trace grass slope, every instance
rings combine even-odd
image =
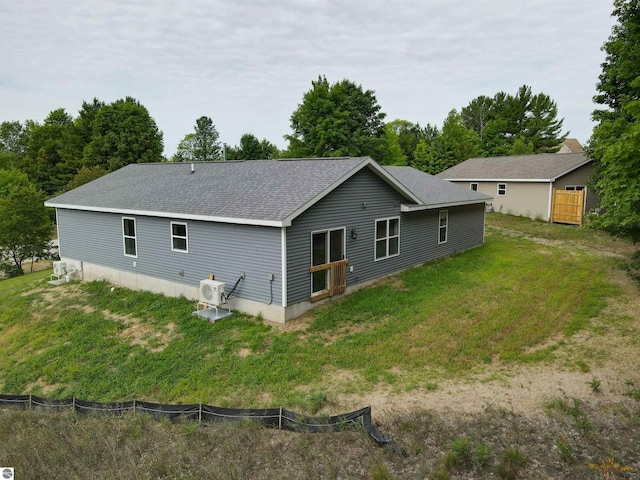
[[[486,243],[481,247],[407,271],[309,314],[292,329],[283,329],[239,313],[213,325],[191,315],[192,302],[118,288],[103,282],[48,286],[46,271],[0,282],[0,393],[31,393],[53,397],[75,397],[97,401],[140,399],[179,403],[200,402],[232,407],[289,406],[315,411],[325,392],[348,393],[368,391],[384,383],[399,389],[421,389],[443,375],[462,375],[498,358],[502,363],[550,361],[563,335],[571,335],[588,325],[617,291],[605,278],[615,259],[595,256],[580,248],[567,248],[563,243],[579,241],[598,248],[601,234],[571,227],[545,224],[496,214],[489,217]],[[546,244],[530,240],[531,235],[546,237]]]

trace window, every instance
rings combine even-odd
[[[188,231],[186,223],[171,222],[171,247],[172,251],[188,253]]]
[[[375,248],[375,261],[399,255],[399,217],[377,220],[376,221]]]
[[[136,228],[136,222],[135,218],[123,217],[123,232],[124,254],[126,256],[137,257],[137,251]]]
[[[583,186],[570,186],[569,185],[565,186],[565,188],[566,191],[582,191],[586,188]]]
[[[500,196],[506,196],[507,183],[498,183],[497,186],[497,195]]]
[[[478,183],[470,183],[470,189],[474,191],[478,191]]]
[[[447,243],[448,229],[448,210],[441,210],[439,213],[439,237],[438,244]]]

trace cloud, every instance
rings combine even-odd
[[[400,117],[416,122],[441,124],[449,109],[465,106],[475,96],[504,90],[513,92],[524,83],[555,98],[566,125],[585,141],[590,133],[589,112],[603,55],[599,49],[610,33],[612,1],[542,0],[416,1],[289,0],[269,2],[242,0],[233,2],[189,0],[185,1],[117,0],[111,2],[56,0],[35,5],[31,2],[5,2],[0,17],[0,65],[0,120],[42,118],[61,105],[75,115],[82,101],[97,97],[107,102],[130,95],[139,99],[150,111],[165,134],[165,148],[169,155],[201,114],[210,116],[227,143],[237,143],[243,133],[250,132],[284,146],[281,137],[289,131],[289,117],[318,74],[326,74],[330,82],[348,78],[374,91],[389,119]]]

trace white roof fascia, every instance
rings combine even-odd
[[[498,178],[450,178],[440,177],[448,181],[458,181],[481,182],[537,182],[535,183],[544,182],[550,182],[553,180],[548,178],[544,179],[520,179],[516,178],[512,179]]]
[[[290,214],[282,221],[282,226],[290,226],[292,221],[305,211],[323,198],[365,167],[368,166],[395,189],[404,195],[405,197],[420,203],[420,199],[417,197],[388,173],[378,166],[371,158],[368,158],[341,178],[334,182],[320,193]]]
[[[227,217],[202,215],[154,211],[123,209],[116,209],[101,207],[80,206],[45,202],[44,206],[49,207],[64,209],[129,215],[135,215],[155,217],[191,220],[248,225],[253,225],[275,227],[279,227],[286,226],[283,221]]]
[[[438,209],[450,207],[468,205],[482,203],[486,203],[486,202],[494,199],[494,197],[490,197],[485,199],[450,202],[438,204],[420,205],[415,205],[401,204],[401,212],[412,212],[425,210]]]
[[[591,162],[593,160],[589,159],[586,159],[585,161],[577,165],[576,165],[569,169],[551,178],[551,181],[554,182],[559,178],[575,170],[576,169],[581,167]]]

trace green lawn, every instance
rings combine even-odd
[[[609,257],[593,256],[588,249],[575,245],[601,246],[600,233],[573,227],[546,224],[496,214],[488,217],[486,245],[402,273],[376,286],[366,289],[309,314],[298,329],[284,330],[238,313],[213,325],[192,315],[193,302],[119,288],[100,282],[53,287],[46,284],[48,271],[0,281],[0,393],[32,393],[57,398],[70,396],[97,401],[139,399],[178,403],[198,402],[239,407],[282,405],[310,410],[314,400],[330,394],[365,392],[385,384],[397,389],[427,388],[445,376],[462,375],[498,359],[503,363],[549,361],[562,338],[588,326],[591,318],[596,317],[616,290],[606,278],[615,261]],[[544,244],[533,242],[528,235],[553,240]]]

